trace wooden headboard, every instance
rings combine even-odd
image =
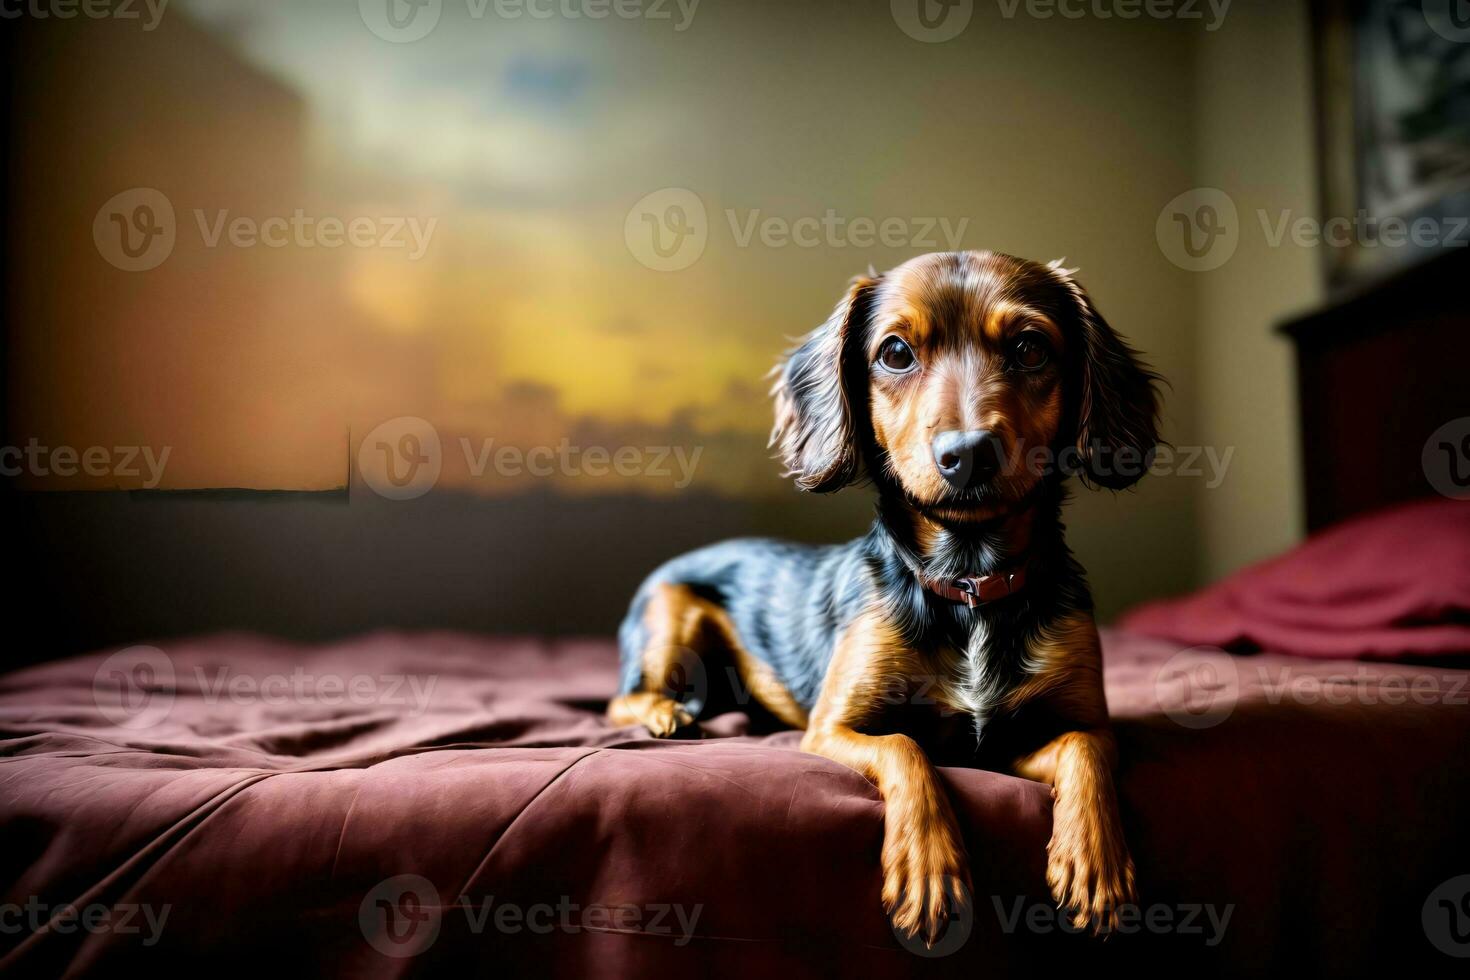
[[[1422,462],[1425,443],[1436,429],[1454,419],[1470,416],[1470,248],[1448,253],[1329,308],[1284,324],[1280,329],[1294,341],[1297,353],[1299,408],[1307,524],[1309,531],[1371,509],[1434,494]]]

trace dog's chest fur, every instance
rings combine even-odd
[[[980,616],[975,616],[967,640],[963,643],[945,644],[934,657],[937,669],[936,700],[942,714],[962,714],[971,718],[974,734],[978,737],[1026,676],[1023,658],[1012,656],[1006,637],[997,625]]]
[[[1025,650],[1019,650],[1014,625],[985,609],[954,608],[947,624],[930,620],[931,636],[940,635],[933,658],[937,676],[935,686],[941,709],[971,715],[977,736],[1001,704],[1024,677]],[[994,541],[986,537],[968,540],[942,534],[924,562],[930,575],[937,577],[962,575],[965,569],[994,570],[1004,560]]]

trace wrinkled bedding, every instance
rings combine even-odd
[[[1245,568],[1193,594],[1149,602],[1128,612],[1118,624],[1130,631],[1187,645],[1211,645],[1239,653],[1270,651],[1331,659],[1400,660],[1470,666],[1470,500],[1431,498],[1359,516],[1324,530],[1283,554]]]
[[[616,681],[611,643],[496,640],[453,634],[381,634],[314,648],[237,634],[59,661],[0,676],[0,972],[32,976],[150,970],[245,974],[580,976],[1001,976],[1099,964],[1210,975],[1357,975],[1390,967],[1447,976],[1465,964],[1447,955],[1431,892],[1470,870],[1467,673],[1452,669],[1210,653],[1114,631],[1105,635],[1106,683],[1123,754],[1119,782],[1144,905],[1133,930],[1100,941],[1061,929],[1043,882],[1051,803],[1045,786],[994,772],[943,768],[971,853],[976,901],[933,951],[897,941],[878,903],[882,806],[871,784],[842,766],[796,751],[796,733],[749,735],[744,714],[708,719],[705,741],[659,742],[603,722],[600,712]]]

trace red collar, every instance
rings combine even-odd
[[[1026,584],[1026,566],[1022,565],[1011,571],[979,576],[964,576],[942,579],[923,578],[923,583],[928,590],[941,597],[954,602],[962,602],[972,609],[983,602],[991,602],[1008,597],[1020,591]]]

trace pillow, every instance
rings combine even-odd
[[[1420,660],[1470,655],[1470,502],[1435,498],[1367,515],[1326,529],[1284,555],[1245,569],[1188,597],[1147,603],[1125,614],[1118,624],[1125,629],[1190,645],[1211,645],[1238,652],[1266,650],[1309,657]]]

